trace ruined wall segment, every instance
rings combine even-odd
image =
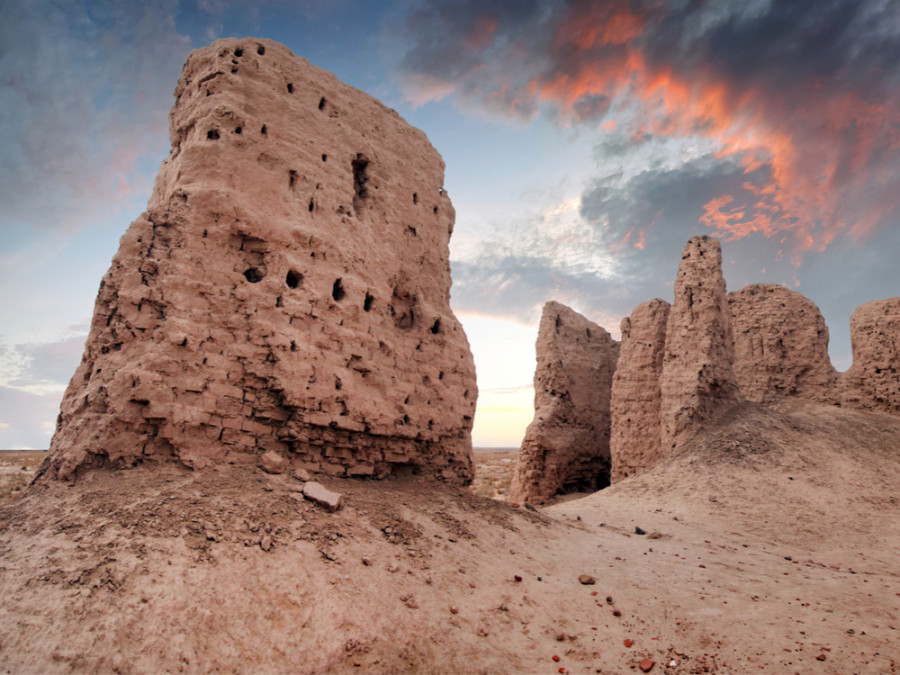
[[[707,236],[698,236],[690,239],[685,246],[675,283],[675,299],[667,321],[665,354],[660,383],[661,452],[664,456],[679,448],[697,425],[711,418],[718,412],[742,400],[733,369],[734,350],[725,283],[721,267],[721,247],[718,240]]]
[[[443,186],[443,161],[422,133],[373,98],[341,82],[271,40],[224,39],[193,53],[185,64],[170,117],[172,150],[162,166],[146,212],[129,227],[101,284],[83,359],[66,392],[44,473],[62,479],[93,463],[127,467],[143,460],[176,461],[198,468],[217,462],[253,462],[270,450],[307,469],[342,475],[387,475],[396,464],[412,464],[455,480],[468,481],[472,474],[470,433],[477,393],[473,360],[463,330],[449,307],[450,275],[448,247],[455,213]]]
[[[619,343],[611,338],[606,330],[559,302],[549,302],[544,306],[536,346],[537,364],[534,377],[535,397],[535,418],[528,428],[521,447],[510,490],[511,500],[542,503],[557,493],[581,490],[596,490],[609,484],[610,453],[609,449],[611,385],[619,353]]]
[[[734,343],[734,372],[742,393],[747,400],[771,405],[786,397],[796,397],[823,402],[836,402],[838,395],[837,383],[838,377],[828,354],[829,333],[818,307],[803,295],[779,285],[769,284],[753,284],[728,295]]]
[[[611,482],[616,482],[662,459],[660,415],[661,396],[660,383],[665,352],[667,323],[671,306],[663,300],[655,299],[638,306],[621,324],[622,339],[618,364],[612,383],[610,452],[611,458]]]
[[[862,305],[855,310],[850,320],[853,363],[851,367],[842,377],[841,399],[844,405],[893,413],[900,413],[900,298],[893,298],[872,301]]]

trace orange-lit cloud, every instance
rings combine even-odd
[[[631,122],[635,141],[647,133],[664,137],[702,136],[718,143],[717,158],[733,158],[749,174],[768,167],[768,180],[762,186],[747,182],[743,187],[755,197],[751,202],[726,193],[705,203],[700,222],[729,240],[759,234],[770,238],[781,232],[791,233],[795,250],[825,249],[842,230],[860,238],[877,227],[892,206],[879,199],[850,215],[842,206],[841,180],[865,171],[880,142],[896,148],[900,133],[898,112],[866,101],[853,92],[816,97],[814,86],[800,92],[779,92],[757,86],[740,86],[715,75],[712,70],[703,66],[692,68],[689,78],[667,66],[650,65],[639,39],[646,24],[626,7],[607,7],[603,16],[596,4],[575,4],[557,32],[556,46],[588,51],[599,43],[619,47],[578,61],[576,67],[549,75],[539,74],[529,85],[543,100],[552,100],[568,110],[582,96],[603,94],[612,97],[630,97],[640,101],[642,114]],[[795,93],[812,94],[807,101],[793,101]],[[848,144],[847,133],[852,130],[855,135]]]
[[[747,178],[740,190],[731,189],[699,204],[699,223],[726,239],[789,237],[784,246],[795,261],[806,250],[824,250],[840,235],[860,240],[882,229],[895,214],[893,196],[900,188],[900,94],[889,78],[900,49],[882,36],[870,37],[874,14],[849,0],[838,0],[803,25],[795,7],[776,5],[745,15],[739,2],[695,3],[677,9],[665,4],[620,0],[574,0],[553,6],[556,14],[548,19],[548,4],[534,3],[530,35],[520,24],[467,20],[465,34],[502,63],[486,81],[456,80],[497,110],[532,111],[551,103],[568,124],[590,117],[601,120],[618,103],[617,117],[600,123],[604,130],[636,144],[648,139],[701,139],[716,146],[715,158],[740,166]],[[634,246],[643,241],[635,233],[621,242]],[[881,8],[886,19],[900,19],[896,10]],[[529,49],[510,60],[511,53],[527,44]]]

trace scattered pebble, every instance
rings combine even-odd
[[[635,527],[635,533],[638,535],[646,535],[646,531],[639,527]]]
[[[593,585],[596,583],[596,579],[592,576],[587,574],[581,574],[579,577],[579,582],[583,585]]]
[[[623,643],[626,648],[628,648],[632,647],[634,643],[633,640],[629,639],[624,639]]]
[[[643,659],[639,664],[639,668],[644,672],[648,672],[654,668],[655,662],[648,657]]]

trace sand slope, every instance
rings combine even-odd
[[[93,471],[74,487],[39,485],[0,512],[0,664],[14,672],[123,671],[554,672],[628,672],[645,658],[655,662],[652,672],[890,673],[900,661],[900,521],[896,494],[900,479],[900,419],[804,402],[774,411],[743,404],[674,457],[599,493],[533,512],[411,476],[382,481],[334,480],[326,485],[345,493],[346,507],[333,515],[297,496],[298,481],[236,466],[200,472],[148,466],[125,472]],[[582,573],[596,577],[593,586],[578,582]]]

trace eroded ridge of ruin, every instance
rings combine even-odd
[[[510,499],[541,504],[557,493],[579,490],[597,490],[609,484],[610,455],[609,446],[610,422],[610,392],[619,352],[619,343],[611,338],[606,330],[559,302],[548,302],[544,306],[536,344],[535,397],[535,418],[528,428],[521,447],[510,489]]]
[[[611,457],[611,482],[616,482],[662,459],[660,415],[661,394],[660,385],[666,341],[666,329],[671,306],[662,299],[654,299],[638,306],[621,324],[621,348],[619,362],[612,382],[610,451]]]
[[[725,283],[721,267],[721,245],[717,239],[707,236],[698,236],[690,239],[684,248],[675,283],[674,303],[668,316],[665,353],[660,382],[660,419],[662,452],[667,455],[679,447],[699,425],[711,418],[721,410],[743,400],[733,371],[734,349]]]
[[[470,434],[477,394],[474,365],[466,337],[449,306],[450,276],[448,245],[454,222],[454,208],[442,187],[444,164],[424,134],[373,98],[341,82],[270,40],[226,39],[194,52],[185,64],[170,117],[171,153],[162,164],[147,211],[129,227],[101,284],[83,359],[65,394],[44,474],[64,479],[90,465],[130,466],[145,460],[178,461],[197,469],[217,462],[257,462],[263,453],[276,452],[295,466],[337,475],[388,475],[396,465],[413,465],[456,481],[469,481],[472,475]]]
[[[616,482],[650,466],[685,446],[692,436],[718,415],[744,400],[770,406],[795,398],[893,413],[900,413],[900,297],[874,301],[857,308],[851,319],[853,366],[842,375],[833,368],[828,353],[829,332],[817,305],[799,293],[773,284],[753,284],[727,295],[721,265],[721,244],[711,237],[694,237],[686,244],[676,280],[674,306],[658,299],[641,304],[621,324],[622,339],[621,350],[613,379],[610,412],[610,481]],[[554,436],[563,439],[567,431],[564,416],[558,416]],[[558,343],[554,348],[563,352],[567,345]],[[566,452],[557,450],[553,457],[564,457]],[[557,475],[566,469],[553,467]],[[540,456],[531,448],[530,455]]]
[[[734,345],[734,372],[743,395],[747,400],[771,405],[788,396],[832,403],[838,400],[838,375],[831,363],[828,353],[829,334],[824,319],[815,303],[797,292],[775,284],[752,284],[728,295]]]
[[[893,298],[871,301],[862,305],[855,310],[850,320],[853,363],[850,369],[842,375],[841,390],[842,403],[848,406],[900,414],[900,298]]]

